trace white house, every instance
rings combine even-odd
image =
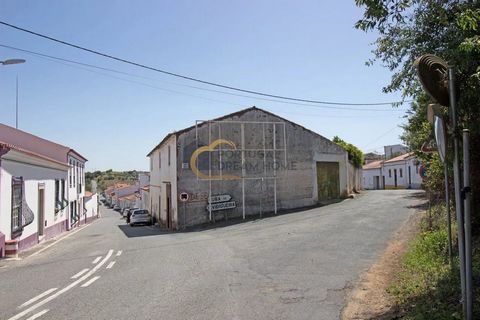
[[[368,163],[362,167],[363,181],[363,189],[384,189],[384,179],[382,171],[383,171],[383,160],[377,160]]]
[[[142,209],[146,209],[150,211],[151,211],[151,207],[150,190],[149,186],[145,186],[140,189],[140,202],[138,207]]]
[[[69,210],[69,230],[79,224],[81,219],[86,220],[85,206],[84,202],[85,190],[85,163],[87,160],[79,154],[73,150],[69,150],[67,157],[70,168],[68,172],[68,188]]]
[[[90,222],[96,218],[98,217],[98,194],[87,191],[85,191],[84,200],[84,219],[80,219],[80,224],[85,224]]]
[[[70,229],[73,225],[71,212],[81,212],[82,207],[76,207],[83,203],[84,185],[84,175],[83,170],[86,159],[72,149],[5,125],[0,124],[0,257],[9,254],[13,255],[36,244]],[[77,189],[70,185],[70,179],[74,180],[77,185]],[[75,207],[77,211],[71,206],[72,201],[77,201]],[[78,163],[71,163],[72,158],[78,159]]]
[[[420,163],[414,156],[412,152],[395,157],[391,159],[384,162],[383,167],[383,171],[385,179],[385,188],[387,189],[406,188],[417,189],[421,187],[422,183],[422,178],[419,172]]]

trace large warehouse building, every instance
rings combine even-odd
[[[197,121],[194,126],[169,134],[149,153],[151,177],[150,186],[150,200],[151,212],[161,224],[170,229],[176,229],[216,220],[278,212],[282,210],[312,206],[321,203],[347,196],[354,188],[359,186],[361,174],[349,164],[347,152],[343,148],[318,134],[292,122],[256,107],[252,107],[209,121]]]

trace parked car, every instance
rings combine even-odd
[[[129,210],[128,211],[125,216],[126,218],[126,222],[129,223],[130,223],[131,214],[134,212],[132,211],[139,210],[139,208],[132,208]]]
[[[137,209],[139,210],[134,210],[130,217],[130,221],[129,222],[130,226],[133,226],[139,224],[143,224],[150,225],[151,223],[151,215],[150,215],[148,210],[144,209]]]
[[[127,216],[129,217],[132,211],[133,212],[135,210],[140,209],[138,208],[126,208],[123,212],[123,217],[126,218],[127,218]]]
[[[113,210],[118,211],[120,211],[120,206],[116,205],[114,205]]]

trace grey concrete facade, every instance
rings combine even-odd
[[[278,212],[283,210],[311,206],[318,204],[317,173],[316,162],[331,162],[338,163],[338,194],[344,198],[349,192],[348,155],[343,148],[318,134],[285,119],[260,109],[253,107],[207,122],[200,122],[196,125],[168,136],[148,154],[153,159],[157,152],[162,152],[167,142],[172,140],[172,136],[176,137],[176,152],[174,158],[177,178],[172,181],[176,196],[172,198],[171,227],[178,228],[200,224],[213,220]],[[152,172],[152,185],[161,184],[163,178],[159,177],[157,182],[153,181],[156,174]],[[218,203],[212,203],[212,212],[208,208],[210,196]],[[188,201],[182,202],[180,198],[182,193],[188,195]],[[216,210],[219,206],[226,206],[228,209]],[[164,202],[161,193],[158,202]],[[215,199],[220,194],[224,199]]]

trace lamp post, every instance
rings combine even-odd
[[[22,59],[7,59],[9,60],[0,61],[1,66],[2,65],[6,65],[21,64],[26,62],[26,60]],[[18,129],[18,76],[17,74],[16,81],[16,129]]]

